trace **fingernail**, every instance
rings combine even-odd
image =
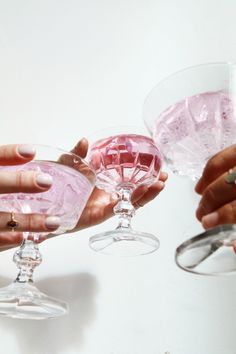
[[[162,171],[161,173],[164,179],[167,179],[168,177],[168,173]]]
[[[220,215],[216,212],[212,212],[214,213],[211,213],[203,217],[201,221],[204,227],[209,228],[214,226],[218,224],[219,216]]]
[[[34,146],[32,145],[19,145],[17,148],[18,153],[23,157],[30,157],[35,155],[36,150]]]
[[[55,229],[59,227],[60,225],[60,218],[55,216],[50,216],[46,218],[45,223],[46,227],[50,229]]]
[[[36,176],[36,181],[39,186],[43,187],[47,187],[52,185],[53,181],[52,177],[48,174],[44,173],[41,173]]]

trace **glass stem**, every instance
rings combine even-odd
[[[113,210],[115,215],[119,216],[119,223],[117,229],[131,229],[131,219],[135,214],[135,209],[131,202],[131,196],[134,188],[129,186],[129,187],[124,186],[126,187],[123,187],[119,188],[118,192],[119,196],[119,200]]]
[[[15,281],[16,282],[20,283],[24,283],[33,282],[33,276],[34,268],[39,265],[42,261],[42,257],[40,252],[39,251],[37,243],[33,241],[35,236],[34,234],[24,233],[24,238],[22,243],[20,247],[15,253],[13,257],[13,259],[17,266],[19,270],[19,272]],[[28,237],[31,236],[30,238]]]

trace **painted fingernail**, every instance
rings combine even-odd
[[[50,216],[46,218],[45,223],[46,227],[49,229],[55,229],[59,227],[60,225],[60,218],[55,216]]]
[[[28,157],[34,156],[36,151],[35,147],[32,145],[28,145],[22,144],[24,145],[19,145],[17,148],[18,153],[23,157],[27,158]]]
[[[219,214],[216,212],[212,212],[214,213],[211,213],[203,217],[201,221],[203,226],[206,228],[214,227],[214,226],[218,224],[219,218]]]
[[[39,173],[36,177],[36,181],[39,186],[43,187],[47,187],[52,185],[53,181],[52,177],[48,174],[44,173]]]

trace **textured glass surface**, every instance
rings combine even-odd
[[[154,141],[160,146],[164,156],[172,170],[176,173],[189,176],[194,179],[198,179],[202,172],[204,166],[209,158],[221,150],[235,142],[236,138],[236,122],[233,113],[233,106],[228,94],[221,91],[215,92],[208,92],[189,97],[179,102],[174,104],[163,112],[156,120],[153,136]]]
[[[18,166],[14,166],[0,167],[0,170],[15,171],[33,171],[46,173],[52,176],[53,180],[52,186],[48,191],[40,193],[15,193],[3,195],[0,196],[1,208],[2,211],[19,212],[29,213],[33,212],[59,216],[61,220],[61,226],[54,232],[50,232],[57,234],[63,233],[67,230],[72,229],[78,221],[93,187],[86,177],[83,174],[72,168],[55,162],[47,161],[39,161],[35,160],[24,165]]]
[[[136,187],[143,184],[150,184],[155,181],[159,174],[161,166],[161,155],[153,140],[148,137],[132,134],[124,134],[110,137],[99,141],[94,144],[91,149],[89,158],[90,164],[96,172],[97,178],[97,185],[98,187],[107,191],[115,191],[118,186],[122,186],[126,184]]]

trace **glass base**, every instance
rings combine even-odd
[[[188,240],[180,245],[176,250],[175,259],[178,266],[186,271],[198,274],[209,275],[218,275],[236,272],[236,255],[235,251],[236,239],[236,225],[227,224],[229,225],[224,225],[210,229]]]
[[[68,311],[68,305],[64,302],[50,297],[43,293],[38,290],[35,286],[28,283],[21,283],[15,282],[6,287],[0,289],[0,314],[8,317],[22,319],[30,319],[37,320],[53,318],[66,314]]]
[[[123,228],[121,229],[117,229],[113,231],[104,232],[91,237],[89,241],[90,247],[94,250],[101,253],[109,255],[126,256],[134,256],[143,255],[151,253],[155,251],[159,248],[159,241],[154,235],[147,233],[139,232],[132,230]]]

